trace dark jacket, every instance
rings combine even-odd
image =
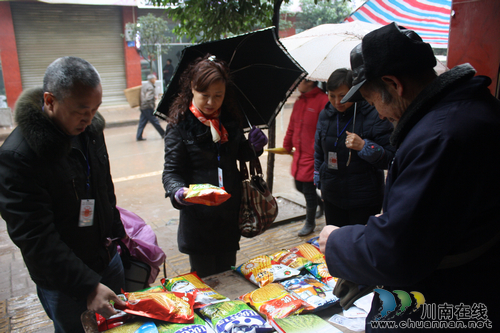
[[[499,287],[496,267],[500,265],[499,242],[477,258],[454,268],[438,269],[445,256],[466,253],[481,246],[500,233],[500,175],[498,171],[500,139],[500,101],[492,96],[488,89],[491,79],[484,77],[474,77],[475,70],[466,63],[440,75],[419,94],[403,114],[391,139],[398,150],[389,171],[383,207],[384,214],[379,217],[371,216],[366,226],[348,226],[332,232],[327,242],[326,259],[330,274],[361,284],[382,286],[388,290],[418,291],[423,294],[427,303],[473,306],[483,302],[487,308],[487,317],[494,322],[494,329],[500,325]],[[375,295],[369,320],[377,315],[382,303]],[[410,309],[408,315],[420,316],[423,312]],[[393,318],[398,321],[408,319],[406,314]]]
[[[238,226],[238,220],[241,197],[241,178],[236,161],[241,160],[248,161],[256,156],[244,135],[238,120],[233,118],[223,109],[221,115],[221,122],[228,132],[229,136],[229,141],[221,145],[213,142],[209,127],[204,125],[188,110],[185,115],[185,119],[176,124],[168,124],[165,139],[165,162],[163,176],[163,183],[167,196],[171,198],[173,206],[180,209],[180,221],[178,231],[178,247],[181,252],[189,254],[198,254],[237,251],[239,247],[240,234]],[[192,205],[186,206],[179,206],[174,197],[177,190],[182,187],[187,187],[191,184],[200,184],[207,183],[218,186],[218,151],[220,155],[220,166],[223,171],[223,184],[227,192],[231,194],[231,198],[219,206]]]
[[[70,137],[60,131],[42,110],[43,93],[41,89],[32,89],[24,92],[20,97],[16,105],[15,115],[18,126],[6,140],[0,149],[0,211],[7,224],[9,234],[14,243],[21,249],[26,265],[34,282],[41,287],[54,290],[59,290],[75,298],[85,299],[100,281],[99,272],[106,268],[112,255],[116,254],[116,247],[105,247],[106,238],[123,237],[125,233],[117,210],[113,184],[111,179],[108,156],[103,134],[104,120],[98,112],[89,127],[80,136]],[[95,199],[95,209],[93,227],[78,227],[81,200],[89,197]],[[86,154],[90,162],[90,193],[86,189],[87,169]],[[87,154],[84,149],[85,143],[89,149]]]
[[[314,139],[318,118],[321,111],[329,100],[327,96],[320,88],[316,87],[310,91],[299,96],[294,104],[286,134],[284,138],[283,145],[289,152],[295,147],[291,169],[291,173],[294,179],[303,182],[313,182],[314,162]]]
[[[345,209],[382,205],[384,189],[384,176],[383,169],[387,169],[394,156],[395,147],[391,146],[389,140],[394,127],[389,121],[380,119],[375,108],[364,101],[357,103],[356,120],[353,119],[355,104],[344,112],[338,112],[329,101],[319,117],[315,140],[315,170],[319,172],[322,195],[325,200]],[[348,167],[349,149],[345,147],[346,131],[353,132],[366,141],[362,151],[351,150],[351,160]],[[328,168],[328,152],[337,152],[338,170]],[[337,141],[337,127],[342,133]]]

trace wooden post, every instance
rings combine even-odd
[[[271,194],[273,190],[274,170],[275,154],[269,152],[267,162],[267,170],[266,181]],[[280,11],[280,7],[283,1],[284,0],[275,0],[274,5],[273,24],[275,28],[276,37],[279,38],[279,29]],[[276,123],[275,118],[270,125],[268,131],[268,148],[276,148]]]

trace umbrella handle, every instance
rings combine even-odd
[[[357,103],[355,103],[355,106],[353,118],[353,126],[352,133],[356,133],[354,131],[355,127],[356,115]],[[351,159],[351,155],[352,149],[349,149],[348,161],[347,162],[346,166],[349,166]]]

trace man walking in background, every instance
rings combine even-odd
[[[163,139],[165,132],[161,126],[158,119],[153,114],[155,106],[156,96],[156,91],[155,87],[156,77],[154,74],[149,74],[147,77],[148,81],[142,84],[141,91],[140,100],[140,107],[141,115],[139,121],[136,137],[136,141],[142,141],[147,139],[143,137],[143,132],[146,125],[148,121],[153,125]]]

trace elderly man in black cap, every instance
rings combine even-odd
[[[494,268],[500,264],[500,213],[500,172],[498,172],[500,139],[500,101],[492,96],[488,88],[492,81],[488,77],[476,76],[474,68],[468,64],[459,65],[437,77],[433,68],[436,63],[431,47],[414,32],[392,23],[367,34],[359,45],[351,53],[351,65],[355,75],[353,86],[342,102],[354,101],[362,97],[377,108],[380,117],[390,120],[396,126],[390,142],[398,149],[388,173],[382,214],[368,218],[367,224],[342,227],[326,226],[320,236],[320,246],[323,252],[331,275],[351,281],[351,293],[356,294],[367,286],[380,286],[376,291],[366,325],[366,332],[406,332],[412,329],[449,332],[464,325],[471,331],[482,327],[497,330],[500,324],[499,287]],[[412,306],[403,302],[403,294],[411,295]]]

